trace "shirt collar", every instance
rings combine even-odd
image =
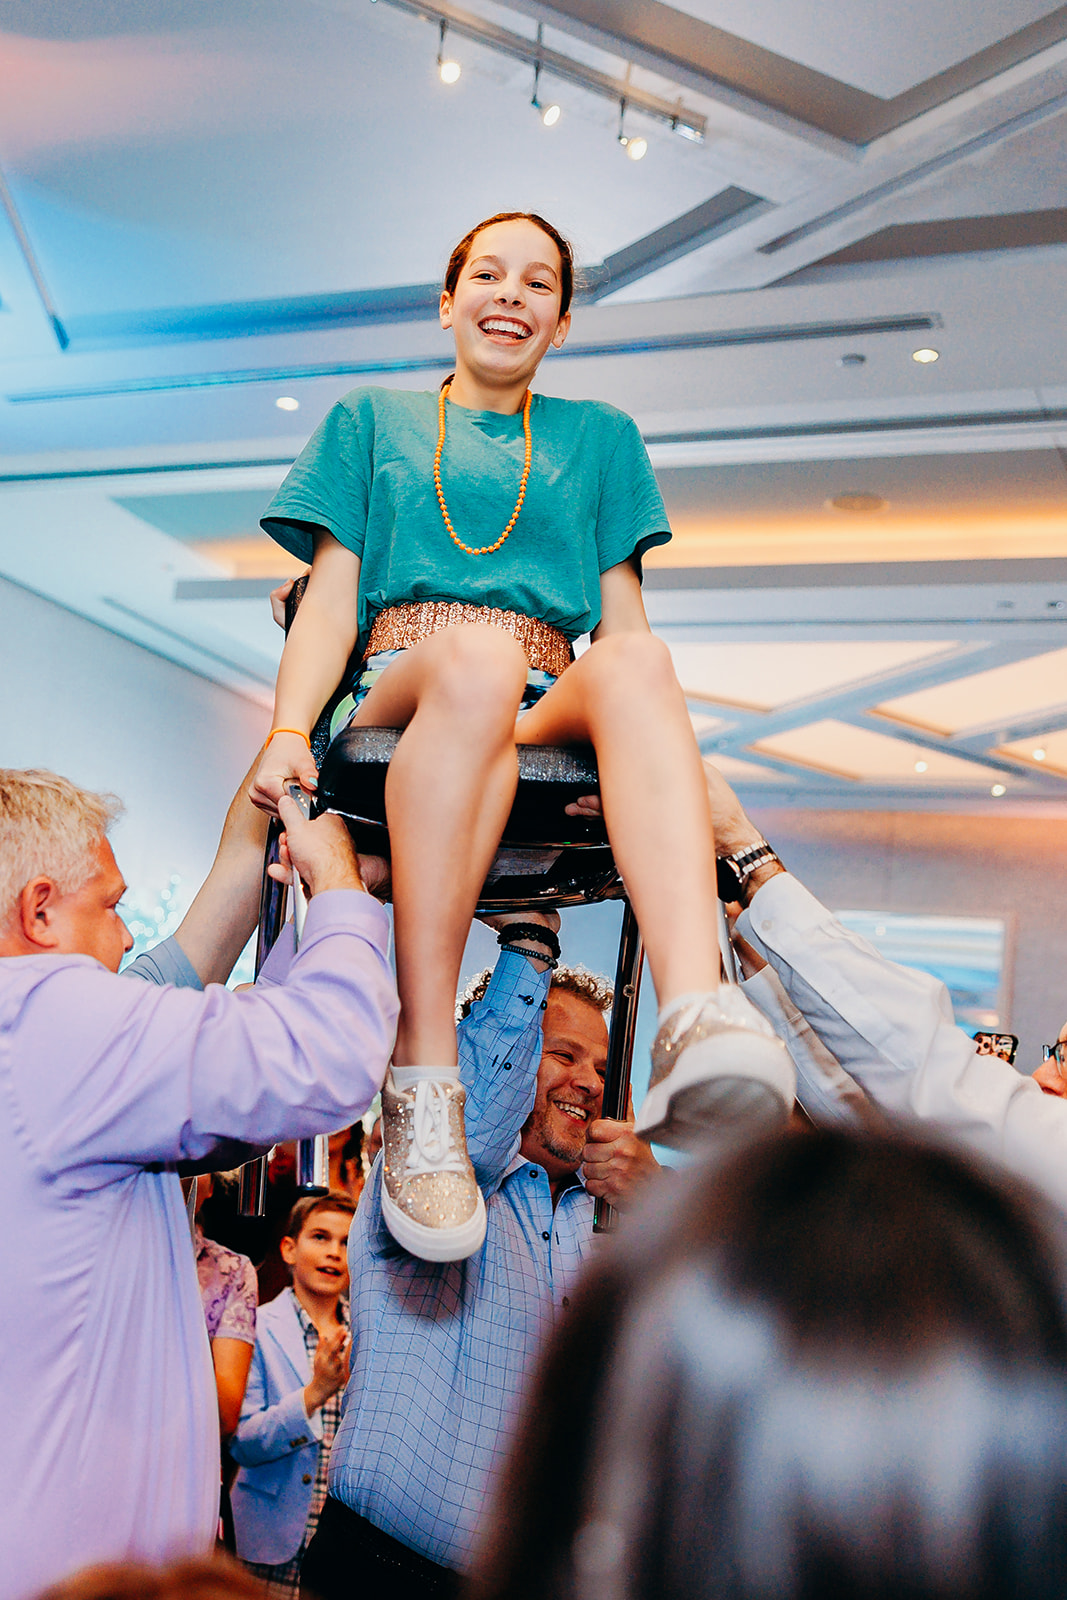
[[[296,1296],[291,1284],[286,1291],[291,1297],[301,1329],[305,1334],[314,1327],[309,1315]],[[338,1301],[338,1315],[341,1322],[345,1327],[349,1327],[349,1304],[347,1298],[343,1297]]]
[[[522,1168],[528,1165],[534,1165],[518,1151],[507,1168],[504,1175],[504,1182]],[[585,1188],[585,1179],[580,1166],[573,1175],[571,1181],[563,1185],[559,1192],[561,1194],[574,1187]]]

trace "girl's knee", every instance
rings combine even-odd
[[[435,698],[445,698],[451,704],[486,709],[498,706],[503,714],[514,716],[526,682],[527,663],[524,651],[518,641],[500,629],[478,624],[447,629],[433,637],[434,657],[431,683]]]
[[[581,659],[591,677],[595,676],[601,685],[625,687],[627,693],[651,686],[673,687],[677,682],[668,645],[654,635],[642,632],[624,632],[609,635],[594,643]]]

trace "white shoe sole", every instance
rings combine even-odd
[[[486,1213],[484,1199],[479,1189],[476,1207],[468,1221],[458,1227],[438,1229],[418,1223],[392,1201],[382,1177],[381,1199],[383,1218],[391,1235],[409,1254],[430,1262],[448,1262],[466,1259],[481,1247],[486,1234]]]
[[[787,1121],[795,1096],[795,1067],[782,1041],[742,1029],[727,1029],[682,1052],[670,1073],[646,1095],[635,1122],[635,1133],[648,1141],[679,1149],[691,1149],[722,1132],[756,1132]]]

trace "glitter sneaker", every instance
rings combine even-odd
[[[383,1088],[383,1171],[381,1195],[383,1218],[391,1234],[407,1252],[427,1261],[444,1262],[464,1259],[481,1247],[486,1231],[485,1205],[467,1152],[463,1112],[466,1091],[455,1077],[439,1074],[421,1077],[408,1088],[398,1088],[391,1071]]]
[[[636,1119],[635,1131],[647,1140],[678,1149],[690,1149],[718,1133],[755,1131],[787,1121],[795,1094],[795,1070],[790,1055],[767,1021],[736,985],[723,984],[717,993],[682,997],[669,1011],[653,1042],[650,1086]]]

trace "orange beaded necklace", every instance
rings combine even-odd
[[[525,441],[525,457],[518,498],[513,513],[503,532],[494,544],[479,548],[474,548],[462,542],[455,532],[446,506],[441,479],[441,462],[445,440],[445,405],[451,384],[446,384],[441,389],[439,399],[439,431],[433,466],[434,481],[438,500],[445,525],[454,543],[467,554],[476,555],[491,553],[500,548],[507,539],[515,526],[523,505],[531,466],[532,452],[532,440],[530,423],[531,391],[526,391],[522,411],[523,428]]]

